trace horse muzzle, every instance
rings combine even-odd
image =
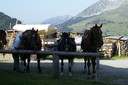
[[[7,40],[5,39],[1,41],[3,42],[2,43],[5,45],[7,44]]]

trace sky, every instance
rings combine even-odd
[[[25,24],[34,24],[34,23],[38,24],[47,19],[54,17],[66,15],[76,16],[77,14],[81,12],[89,6],[93,4],[98,1],[100,0],[0,0],[0,12],[2,12],[13,18],[16,18],[20,20]]]

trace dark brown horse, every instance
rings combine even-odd
[[[61,38],[57,41],[58,43],[58,50],[61,51],[71,52],[75,52],[76,50],[76,44],[74,38],[69,37],[70,33],[64,33],[66,32],[62,33],[62,34]],[[64,62],[63,61],[64,59],[68,59],[69,65],[69,73],[70,77],[72,74],[72,65],[74,57],[68,56],[60,56],[61,62],[61,76],[63,76],[63,70]]]
[[[33,50],[40,51],[42,47],[42,44],[41,39],[38,33],[38,30],[31,29],[33,30],[27,30],[24,32],[23,33],[21,38],[20,36],[21,40],[20,49],[25,50]],[[30,56],[30,54],[22,54],[21,56],[21,60],[25,61],[24,62],[24,66],[26,66],[26,58],[27,60],[27,71],[29,71]],[[41,73],[40,61],[41,55],[39,54],[37,54],[37,60],[39,73]]]
[[[20,50],[35,50],[36,51],[41,50],[42,44],[40,37],[38,33],[38,30],[31,29],[33,30],[27,30],[23,32],[21,32],[17,35],[16,36],[12,45],[11,49]],[[25,54],[13,53],[12,56],[13,54],[14,64],[14,68],[13,69],[14,71],[23,72],[20,68],[19,63],[19,58],[24,61],[24,67],[25,65],[28,72],[29,72],[30,57],[31,54]],[[37,55],[38,68],[40,74],[41,73],[40,62],[40,56],[42,55],[38,54]],[[26,58],[27,60],[27,67],[26,64]]]
[[[99,27],[97,24],[91,28],[89,29],[91,30],[85,30],[84,34],[83,34],[81,43],[81,47],[84,53],[85,52],[91,52],[95,53],[99,51],[99,50],[103,44],[102,33],[102,29],[101,31],[102,23]],[[90,69],[91,63],[92,61],[92,65],[93,73],[97,72],[96,71],[95,69],[96,63],[96,58],[94,57],[92,58],[88,56],[85,56],[84,59],[85,62],[84,71],[86,74],[86,60],[87,60],[88,74],[89,76],[91,74]]]
[[[8,44],[7,43],[6,37],[6,33],[5,30],[0,30],[0,49],[4,49],[4,45]]]

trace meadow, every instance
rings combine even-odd
[[[78,80],[70,78],[56,78],[56,79],[52,77],[47,77],[41,76],[31,75],[24,73],[19,73],[10,71],[0,70],[1,77],[0,78],[0,85],[112,85],[112,84],[100,82],[85,80]]]

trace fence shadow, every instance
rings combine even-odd
[[[107,82],[119,84],[126,85],[128,82],[128,68],[126,67],[127,68],[109,66],[109,65],[100,64],[100,68],[101,69],[97,70],[97,81]],[[52,70],[53,66],[52,61],[48,60],[44,60],[42,61],[41,62],[42,74],[39,74],[38,71],[37,66],[37,62],[35,61],[31,61],[30,64],[30,72],[29,74],[35,75],[48,76],[52,76]],[[86,81],[86,76],[88,75],[84,74],[83,73],[83,69],[84,65],[83,61],[75,61],[73,67],[73,76],[69,78],[81,79],[83,80],[85,79]],[[13,71],[13,61],[6,61],[0,60],[0,69],[4,70]],[[66,61],[64,61],[64,76],[62,77],[69,77],[68,74],[68,62]],[[21,63],[20,65],[23,70],[24,68],[22,64]]]

